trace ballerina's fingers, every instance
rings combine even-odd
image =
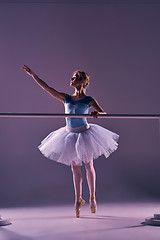
[[[99,113],[96,111],[92,111],[90,115],[94,117],[92,118],[98,118]]]
[[[25,65],[23,65],[22,69],[26,71],[27,73],[31,73],[31,69]]]

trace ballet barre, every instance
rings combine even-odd
[[[90,114],[68,114],[50,113],[13,113],[10,112],[6,113],[0,113],[0,117],[8,117],[6,118],[13,117],[17,117],[17,118],[21,117],[40,118],[63,118],[67,117],[74,118],[93,118]],[[99,113],[98,118],[102,118],[123,119],[159,119],[160,121],[160,114],[100,114]]]

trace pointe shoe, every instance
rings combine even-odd
[[[85,205],[85,200],[83,200],[82,198],[78,200],[75,204],[75,208],[76,218],[79,218],[80,214],[80,208]]]
[[[90,197],[90,201],[89,199],[91,213],[96,213],[97,207],[95,196],[95,194],[91,194]]]

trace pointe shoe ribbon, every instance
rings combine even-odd
[[[96,213],[97,207],[95,196],[96,195],[92,193],[90,196],[90,201],[89,199],[90,205],[91,214],[92,213]]]
[[[85,200],[84,199],[80,199],[80,200],[76,202],[75,207],[76,218],[79,218],[80,214],[80,208],[85,205]]]

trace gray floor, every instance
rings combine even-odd
[[[106,203],[108,204],[99,204],[98,209],[96,214],[91,214],[87,203],[81,210],[81,217],[77,220],[74,215],[74,207],[70,205],[62,206],[39,207],[35,208],[25,208],[1,209],[0,212],[3,218],[11,218],[12,224],[4,227],[0,227],[0,240],[31,240],[35,239],[40,240],[53,240],[74,239],[78,240],[80,239],[95,240],[100,239],[117,240],[139,240],[137,239],[154,240],[160,240],[160,227],[148,226],[143,224],[145,218],[151,216],[155,213],[160,213],[160,203],[116,203],[112,204]]]

